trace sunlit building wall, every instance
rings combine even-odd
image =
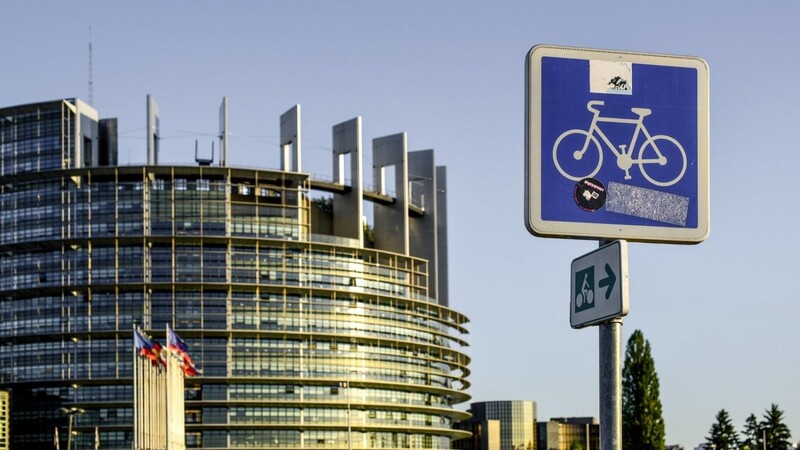
[[[500,450],[500,420],[494,420],[476,421],[469,419],[456,424],[456,428],[467,431],[471,433],[470,437],[461,439],[454,441],[453,448],[460,450]]]
[[[0,450],[9,450],[9,430],[10,408],[10,403],[9,392],[4,390],[0,390]]]
[[[591,417],[569,417],[565,418],[551,418],[548,422],[538,422],[538,431],[539,441],[538,450],[570,450],[573,446],[577,444],[585,450],[597,450],[600,448],[599,443],[599,437],[600,433],[598,419]]]
[[[183,337],[203,374],[186,380],[186,440],[188,448],[421,448],[444,449],[469,433],[453,429],[452,424],[469,416],[452,407],[468,400],[467,318],[447,305],[445,168],[433,164],[433,151],[407,152],[405,133],[373,141],[373,189],[362,182],[361,118],[333,127],[334,175],[331,180],[314,179],[301,171],[300,105],[281,116],[280,169],[237,168],[197,158],[197,165],[158,165],[159,109],[148,97],[148,165],[117,166],[117,120],[100,118],[94,109],[76,99],[0,108],[0,388],[12,391],[11,445],[16,450],[51,448],[57,428],[64,449],[72,417],[73,448],[92,448],[97,427],[102,449],[131,449],[132,436],[132,329],[135,323],[160,341],[168,323]],[[372,202],[374,227],[364,233],[363,202]],[[219,136],[228,138],[227,102]],[[386,186],[385,169],[396,171],[395,186]],[[349,158],[350,180],[342,177]]]

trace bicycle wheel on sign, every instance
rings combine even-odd
[[[680,181],[686,172],[687,164],[687,158],[686,153],[681,144],[674,138],[664,135],[656,135],[644,142],[639,152],[637,163],[643,176],[654,185],[664,187],[670,186]]]
[[[553,160],[558,171],[566,178],[574,181],[578,181],[595,176],[599,171],[603,162],[603,154],[600,144],[594,136],[585,130],[573,129],[565,132],[559,136],[553,147]]]

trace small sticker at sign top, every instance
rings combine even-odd
[[[632,65],[630,62],[590,60],[590,92],[602,94],[633,95],[633,74]]]
[[[583,210],[593,212],[602,208],[606,201],[607,195],[606,188],[599,180],[592,178],[585,178],[577,183],[574,189],[574,199],[577,205]]]

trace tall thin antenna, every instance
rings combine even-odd
[[[93,106],[93,76],[92,53],[92,27],[89,27],[90,38],[89,41],[89,59],[88,82],[88,99],[89,105]]]

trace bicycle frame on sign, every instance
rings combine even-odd
[[[601,117],[599,109],[592,108],[596,105],[603,105],[602,101],[592,101],[587,104],[587,108],[594,113],[585,144],[581,152],[586,152],[591,140],[591,136],[596,132],[607,146],[618,158],[623,154],[629,155],[632,154],[634,146],[637,141],[640,131],[644,132],[645,137],[645,141],[653,139],[643,122],[644,117],[650,114],[650,110],[635,108],[638,118],[636,119],[630,119],[607,117]],[[631,141],[626,150],[621,144],[622,150],[618,152],[612,142],[597,124],[602,122],[607,123],[615,123],[636,125]],[[631,161],[635,163],[657,163],[660,159],[639,159]],[[654,148],[659,152],[654,142]]]

